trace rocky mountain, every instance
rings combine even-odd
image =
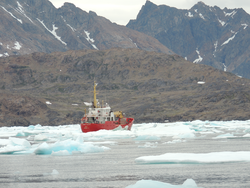
[[[150,52],[138,49],[127,49],[118,48],[106,50],[80,50],[48,53],[34,53],[20,56],[0,57],[0,126],[28,125],[32,124],[57,125],[79,123],[86,107],[83,102],[91,102],[93,95],[93,84],[94,78],[97,82],[98,100],[108,101],[114,111],[121,110],[128,116],[134,117],[136,123],[143,122],[186,121],[197,120],[242,120],[249,119],[250,99],[250,80],[239,77],[231,73],[222,71],[206,65],[189,62],[180,56],[154,52]]]
[[[18,55],[29,54],[33,52],[44,52],[49,53],[57,51],[62,51],[84,49],[90,49],[103,50],[117,47],[126,48],[137,48],[149,51],[154,51],[166,53],[172,53],[169,49],[160,43],[154,38],[146,35],[137,31],[132,30],[126,27],[115,24],[91,11],[88,13],[76,7],[72,4],[66,3],[61,7],[57,9],[47,0],[0,0],[0,56]]]
[[[167,47],[188,60],[195,63],[210,65],[221,70],[234,73],[243,77],[250,78],[250,42],[250,15],[246,13],[243,9],[230,9],[224,8],[223,10],[216,6],[211,7],[200,1],[189,10],[182,10],[164,5],[158,6],[147,0],[146,3],[142,8],[137,16],[136,20],[131,20],[127,25],[127,27],[144,33],[153,37],[154,37]]]

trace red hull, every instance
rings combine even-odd
[[[126,118],[126,124],[122,124],[121,125],[120,120],[116,121],[107,121],[103,124],[95,123],[83,123],[81,124],[81,128],[82,132],[86,133],[89,132],[97,131],[103,129],[108,130],[112,130],[120,126],[123,128],[125,128],[127,126],[128,131],[129,129],[130,131],[134,120],[133,118]]]

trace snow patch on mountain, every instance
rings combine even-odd
[[[197,55],[198,53],[198,58],[197,59],[192,62],[194,63],[199,63],[204,59],[200,56],[200,52],[198,51],[198,47],[196,50]]]
[[[97,50],[100,50],[93,44],[95,41],[95,40],[91,38],[90,37],[90,33],[89,32],[84,30],[85,33],[87,37],[86,38],[86,39],[92,46],[94,48]]]
[[[185,14],[187,17],[193,17],[193,14],[190,12],[189,12]]]
[[[214,44],[215,49],[213,54],[214,58],[215,56],[216,58],[215,53],[217,50],[218,45],[218,41],[217,40]]]
[[[14,45],[13,49],[20,50],[22,46],[20,45],[18,41],[15,42],[15,47]]]
[[[16,17],[10,12],[2,6],[1,6],[5,11],[11,15],[11,16],[22,24],[23,23],[21,19],[19,19]]]
[[[22,5],[17,1],[18,7],[18,9],[14,9],[23,15],[34,24],[34,22],[26,15]]]
[[[243,28],[245,29],[249,26],[246,24],[240,24],[245,27]]]
[[[223,27],[225,24],[225,22],[219,19],[218,20]]]
[[[234,35],[224,42],[221,46],[222,46],[229,43],[230,41],[234,39],[238,32],[237,31]]]
[[[63,17],[62,15],[61,17],[64,21],[68,27],[70,27],[73,32],[74,32],[77,30],[74,28],[66,22],[66,21]]]
[[[224,69],[225,73],[227,71],[227,67],[223,62]]]
[[[137,44],[133,42],[134,41],[130,38],[129,38],[131,41],[136,47],[137,48],[138,48]]]
[[[54,25],[56,24],[53,24],[53,30],[51,31],[49,30],[43,22],[44,21],[42,21],[37,18],[37,19],[46,29],[47,30],[53,35],[54,35],[54,37],[62,43],[62,44],[67,45],[64,41],[61,40],[61,37],[58,36],[56,32],[56,30],[59,28]]]
[[[3,54],[0,54],[0,57],[8,57],[9,55],[7,52]]]
[[[200,13],[199,12],[199,16],[204,20],[205,20],[204,16]]]
[[[235,11],[230,12],[232,13],[227,13],[224,11],[225,16],[231,16],[233,19],[233,16],[238,12],[234,10]]]

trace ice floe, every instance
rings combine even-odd
[[[234,138],[245,138],[250,137],[250,121],[230,121],[226,122],[222,121],[198,121],[187,122],[150,123],[134,124],[132,127],[131,131],[119,129],[115,130],[102,130],[94,132],[82,133],[79,124],[75,125],[51,126],[31,125],[27,127],[0,127],[0,154],[25,154],[48,155],[70,155],[97,152],[104,152],[110,148],[106,145],[114,145],[117,143],[113,140],[125,139],[129,139],[138,144],[138,148],[152,148],[157,147],[162,144],[179,144],[203,137],[209,136],[212,139],[221,139],[219,140]],[[163,140],[167,138],[167,141]]]
[[[193,179],[188,179],[181,185],[175,185],[167,183],[151,180],[141,180],[135,183],[134,185],[130,185],[125,188],[201,188],[203,187],[198,187],[196,183]]]
[[[229,162],[250,161],[250,151],[228,152],[224,151],[226,152],[222,152],[202,153],[167,153],[162,155],[154,156],[144,156],[136,158],[135,161],[138,164],[198,164],[203,163],[207,164],[212,163],[222,163]]]

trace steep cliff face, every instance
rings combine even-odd
[[[250,80],[238,77],[231,73],[221,71],[210,66],[188,62],[180,56],[154,52],[149,52],[137,49],[127,49],[118,48],[107,50],[84,50],[47,53],[35,53],[27,55],[0,58],[0,125],[23,125],[32,124],[55,125],[79,123],[86,107],[83,102],[91,102],[93,98],[93,80],[97,82],[98,99],[109,103],[114,111],[121,110],[128,116],[134,117],[136,122],[163,122],[167,120],[173,121],[210,120],[240,120],[249,119],[250,97]]]
[[[243,9],[230,9],[224,8],[223,10],[218,7],[212,7],[208,6],[202,2],[199,2],[189,10],[181,10],[171,7],[163,5],[158,6],[149,1],[147,1],[140,11],[136,19],[137,20],[131,20],[127,25],[127,27],[144,33],[156,38],[167,47],[188,60],[195,63],[199,63],[213,66],[213,67],[240,75],[249,78],[250,59],[249,55],[250,49],[250,26],[250,15],[246,13]]]
[[[76,7],[72,4],[66,3],[57,10],[48,0],[2,0],[0,3],[0,56],[29,54],[33,52],[43,52],[50,53],[56,51],[62,51],[84,49],[94,49],[99,50],[108,49],[116,47],[129,48],[137,48],[152,51],[162,52],[167,54],[172,53],[169,49],[160,43],[154,38],[130,29],[126,27],[115,24],[91,11],[88,13]]]

